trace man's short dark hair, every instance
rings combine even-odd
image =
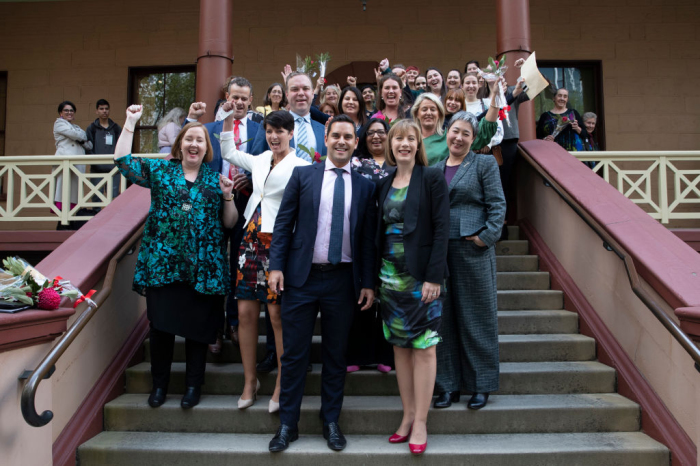
[[[348,115],[344,114],[340,114],[330,119],[327,130],[326,135],[330,134],[333,125],[337,123],[343,123],[341,122],[349,123],[351,124],[353,128],[355,128],[355,124],[354,122]]]
[[[225,92],[229,94],[231,86],[235,84],[240,87],[249,87],[251,96],[253,93],[253,86],[246,78],[238,76],[233,76],[228,79],[227,84],[225,88]]]
[[[96,103],[96,109],[99,109],[100,106],[105,106],[110,107],[110,106],[109,102],[105,99],[99,99]]]
[[[265,131],[268,126],[277,129],[284,129],[290,132],[294,131],[294,117],[288,111],[284,110],[277,110],[279,111],[274,111],[267,114],[264,119],[263,124]]]

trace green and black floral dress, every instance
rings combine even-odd
[[[379,291],[385,339],[393,345],[406,348],[424,349],[436,345],[441,341],[438,332],[440,326],[442,310],[442,297],[428,304],[421,301],[423,282],[416,280],[407,270],[403,241],[404,215],[408,186],[398,189],[391,187],[382,207],[385,226],[385,239],[382,254],[380,274],[381,284]]]
[[[115,161],[122,175],[133,183],[151,190],[151,204],[134,273],[133,290],[147,297],[148,315],[152,325],[159,330],[204,342],[211,342],[216,333],[216,327],[223,318],[223,299],[231,287],[229,264],[223,230],[223,203],[218,174],[203,163],[195,183],[186,182],[180,160],[138,158],[127,155]]]

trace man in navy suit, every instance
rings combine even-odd
[[[299,143],[314,150],[322,156],[326,155],[326,146],[324,138],[324,125],[311,119],[310,112],[313,99],[313,85],[310,77],[302,72],[293,72],[287,76],[286,84],[287,88],[287,96],[289,103],[289,110],[295,120],[294,137],[289,146],[295,148],[297,156],[310,162],[314,162],[308,154],[299,148]],[[269,149],[265,136],[265,129],[261,127],[256,136],[250,153],[259,154]]]
[[[234,120],[234,133],[240,143],[236,147],[243,152],[248,152],[251,147],[249,140],[253,138],[262,126],[247,117],[247,112],[252,96],[252,85],[246,78],[240,77],[231,78],[226,86],[228,90],[225,94],[226,100],[234,104],[233,112]],[[250,181],[246,175],[222,159],[219,137],[223,127],[223,120],[205,124],[209,134],[213,150],[213,160],[208,164],[212,169],[233,180],[235,188],[239,194],[236,200],[236,206],[239,212],[244,212],[250,193]],[[232,271],[237,270],[238,258],[238,251],[243,235],[243,226],[246,219],[241,215],[236,225],[233,229],[227,231],[230,241],[230,266]],[[238,342],[238,319],[237,302],[235,298],[235,278],[233,282],[234,288],[231,292],[226,306],[227,322],[227,330],[235,344]],[[206,113],[206,104],[202,102],[194,102],[190,107],[186,123],[190,121],[196,121]],[[222,341],[218,337],[216,343],[209,348],[212,353],[217,354],[221,351]],[[274,340],[271,347],[274,354]]]
[[[357,143],[354,122],[344,114],[331,119],[325,141],[328,148],[328,158],[322,163],[295,168],[288,183],[276,220],[271,244],[269,286],[278,293],[283,292],[281,313],[284,339],[283,345],[280,405],[280,427],[269,445],[270,452],[282,451],[299,436],[297,426],[304,389],[315,320],[320,307],[322,319],[322,406],[323,434],[332,450],[342,450],[347,443],[337,423],[342,406],[346,369],[345,357],[349,330],[352,323],[355,303],[362,305],[362,310],[370,309],[374,300],[376,248],[375,244],[376,216],[374,184],[351,169],[350,160]]]

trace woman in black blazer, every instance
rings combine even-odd
[[[381,254],[379,272],[381,283],[379,294],[385,338],[394,346],[395,366],[404,413],[400,427],[389,440],[392,444],[408,441],[411,453],[422,454],[427,446],[426,422],[434,387],[436,371],[436,346],[440,340],[438,333],[442,309],[441,287],[447,275],[447,256],[449,221],[449,202],[446,182],[441,172],[428,166],[420,129],[413,121],[401,120],[389,131],[386,158],[387,164],[397,167],[396,171],[382,180],[378,186],[379,197],[377,245]]]

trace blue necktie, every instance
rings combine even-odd
[[[301,144],[308,148],[309,147],[306,123],[305,119],[303,117],[299,117],[295,120],[297,124],[296,145],[296,153],[297,157],[307,161],[312,162],[311,156],[304,151],[300,148]]]
[[[328,261],[334,265],[340,263],[342,258],[343,228],[344,219],[345,189],[345,184],[343,178],[343,174],[344,170],[340,168],[333,168],[337,175],[334,187],[330,236],[328,254]]]

